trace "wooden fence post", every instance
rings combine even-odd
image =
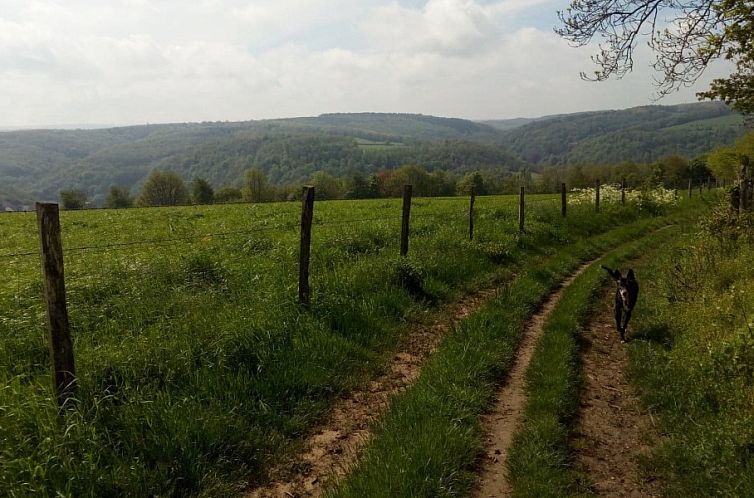
[[[708,176],[707,181],[707,189],[708,193],[710,191],[712,187],[711,188],[712,182],[711,177]]]
[[[566,217],[567,211],[567,198],[566,185],[563,181],[563,183],[561,183],[561,213],[563,217]]]
[[[67,309],[64,276],[64,266],[58,203],[36,203],[36,210],[40,240],[42,269],[44,284],[44,290],[47,312],[54,387],[59,406],[63,407],[75,395],[77,384],[75,373],[74,356]]]
[[[309,266],[310,260],[311,235],[313,218],[315,188],[312,186],[303,186],[301,221],[300,243],[299,266],[299,303],[304,307],[308,309],[310,305]]]
[[[469,240],[473,240],[474,234],[474,215],[475,193],[475,188],[471,187],[470,195],[469,218]]]
[[[600,212],[600,181],[598,178],[595,183],[595,204],[596,212]]]
[[[625,205],[625,201],[626,193],[625,194],[626,186],[626,182],[625,177],[621,179],[621,205]]]
[[[525,208],[525,187],[521,185],[520,189],[519,202],[519,232],[524,233]]]
[[[400,255],[404,257],[408,255],[409,241],[410,215],[412,192],[412,185],[404,185],[403,196],[402,222],[401,235]]]

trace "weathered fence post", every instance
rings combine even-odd
[[[707,181],[707,190],[708,192],[711,191],[712,186],[711,188],[712,182],[711,177],[708,176]]]
[[[693,180],[692,178],[689,179],[688,188],[688,197],[690,200],[692,196]]]
[[[471,187],[470,195],[469,216],[469,240],[473,240],[474,234],[474,215],[475,193],[475,188]]]
[[[519,202],[519,232],[524,232],[525,208],[525,187],[521,185],[520,189]]]
[[[401,235],[400,255],[404,257],[408,255],[409,241],[410,215],[412,192],[412,185],[404,185],[403,196],[402,224]]]
[[[625,205],[625,201],[626,193],[625,194],[626,186],[626,182],[625,177],[621,179],[621,205]]]
[[[595,204],[596,212],[600,212],[600,181],[598,178],[595,183]]]
[[[700,178],[698,187],[699,193],[699,195],[702,196],[703,194],[703,179],[702,181]]]
[[[561,213],[563,217],[566,217],[567,211],[567,198],[566,185],[563,181],[563,183],[561,183]]]
[[[299,267],[299,303],[306,308],[310,308],[309,264],[310,260],[311,234],[312,229],[315,187],[311,186],[303,186],[301,221],[300,244]]]
[[[54,387],[59,406],[63,407],[75,395],[77,384],[75,373],[74,356],[67,309],[64,276],[64,265],[58,203],[36,203],[36,210],[40,240],[42,270],[44,282],[44,291],[47,310],[51,360],[52,362]]]

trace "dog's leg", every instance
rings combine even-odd
[[[632,312],[633,308],[628,308],[626,311],[623,323],[621,336],[622,340],[625,340],[624,335],[627,329],[627,326],[631,317]]]
[[[614,316],[615,320],[616,328],[620,335],[623,339],[622,316],[623,306],[621,300],[617,296],[614,305]]]

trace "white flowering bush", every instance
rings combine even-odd
[[[663,187],[653,187],[648,189],[638,190],[625,190],[626,203],[631,203],[643,210],[656,210],[668,206],[677,204],[677,198],[673,189],[667,189]],[[596,190],[593,186],[589,188],[573,188],[569,197],[569,203],[576,205],[586,205],[595,203]],[[619,184],[606,184],[600,186],[600,201],[601,205],[619,204],[621,200],[621,188]]]

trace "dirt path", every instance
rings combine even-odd
[[[430,324],[417,326],[410,331],[402,346],[394,356],[393,361],[385,374],[370,382],[365,389],[354,392],[347,398],[336,402],[329,420],[305,440],[303,453],[272,472],[272,479],[269,485],[249,491],[245,496],[249,498],[292,498],[320,496],[328,483],[346,474],[370,438],[370,426],[386,409],[392,396],[410,387],[418,377],[422,366],[435,350],[446,332],[473,312],[481,307],[496,293],[496,289],[486,289],[470,295],[439,313],[442,318]]]
[[[515,359],[506,382],[497,394],[493,411],[482,418],[488,434],[486,449],[486,456],[479,474],[480,478],[472,496],[476,498],[502,497],[510,496],[511,491],[506,474],[506,462],[513,437],[522,423],[527,398],[525,392],[525,375],[537,344],[543,332],[543,327],[565,290],[592,262],[583,265],[571,276],[563,282],[559,288],[550,295],[531,318],[525,330]]]
[[[614,291],[611,287],[606,293],[601,304],[584,333],[584,350],[582,356],[582,367],[584,383],[580,400],[580,421],[577,434],[570,443],[577,456],[577,469],[586,475],[590,482],[591,490],[598,496],[621,497],[651,497],[660,496],[660,484],[652,477],[643,476],[639,471],[637,457],[648,452],[657,436],[651,415],[642,409],[639,398],[627,376],[628,358],[625,345],[621,343],[614,328],[611,306]]]

